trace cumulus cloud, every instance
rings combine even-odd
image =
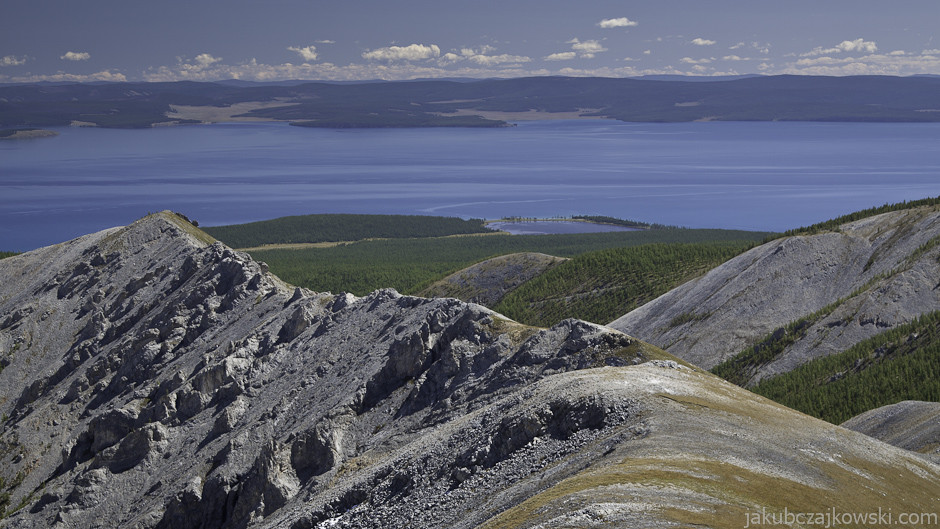
[[[438,63],[442,65],[447,65],[454,64],[464,58],[452,52],[448,52],[439,58]]]
[[[75,52],[70,51],[59,57],[63,60],[78,61],[90,60],[90,54],[86,52]]]
[[[221,62],[223,58],[214,57],[207,53],[203,53],[196,56],[194,60],[197,66],[204,68],[216,63]]]
[[[710,46],[716,44],[716,41],[712,40],[710,40],[699,37],[692,40],[691,43],[698,46]]]
[[[709,58],[695,59],[688,57],[684,57],[679,61],[686,64],[691,64],[695,65],[702,64],[708,64],[714,61],[714,58]]]
[[[592,56],[597,53],[608,51],[608,49],[602,46],[599,41],[595,40],[580,41],[576,38],[566,42],[572,44],[572,49],[585,55],[590,55]]]
[[[460,49],[458,54],[455,50],[444,54],[437,60],[437,64],[443,66],[447,66],[464,61],[468,61],[483,66],[491,66],[526,63],[532,60],[530,57],[526,56],[507,54],[491,55],[489,54],[497,49],[489,45],[484,45],[476,49],[467,47]]]
[[[480,65],[489,66],[512,63],[523,63],[531,61],[530,57],[506,54],[494,55],[485,55],[479,54],[468,57],[470,61]]]
[[[333,44],[337,43],[333,40],[326,39],[322,40],[319,40],[315,41],[315,43],[320,44]]]
[[[11,55],[0,57],[0,67],[9,66],[19,66],[25,64],[27,61],[26,57],[22,57],[22,58]]]
[[[379,48],[362,53],[362,57],[368,60],[397,61],[401,60],[408,61],[413,61],[431,59],[440,56],[440,48],[436,45],[411,44],[411,45],[402,47],[398,46],[392,46]]]
[[[831,48],[826,48],[818,47],[809,52],[800,55],[806,57],[832,54],[835,53],[849,52],[874,53],[878,49],[876,43],[872,41],[865,41],[862,37],[851,41],[846,40]]]
[[[304,47],[299,47],[291,46],[287,48],[288,50],[296,53],[306,62],[314,61],[318,59],[318,54],[315,46],[311,45]]]
[[[626,17],[619,17],[621,18],[605,19],[601,20],[597,25],[604,29],[623,27],[633,27],[638,25],[638,23],[629,19]]]
[[[752,59],[745,57],[741,57],[737,55],[728,55],[722,57],[722,60],[727,61],[747,61],[752,60]]]
[[[127,82],[127,78],[123,73],[107,70],[94,73],[81,75],[65,73],[60,71],[55,74],[41,75],[13,76],[4,76],[0,75],[0,81],[4,82],[19,83],[60,82],[87,83],[90,82]]]
[[[787,65],[776,73],[837,76],[852,75],[883,75],[904,76],[934,73],[940,69],[940,58],[932,55],[910,55],[871,54],[860,56],[836,56],[804,57]]]
[[[936,55],[940,54],[940,49],[926,49],[921,52],[922,55]]]
[[[571,60],[577,58],[577,53],[572,51],[570,52],[566,52],[554,53],[545,57],[544,60],[551,61],[556,61]]]

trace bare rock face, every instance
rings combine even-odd
[[[921,314],[940,309],[940,269],[936,265],[940,249],[940,211],[935,207],[924,207],[887,213],[845,224],[836,232],[778,239],[751,250],[610,323],[613,328],[635,335],[705,369],[711,368],[771,334],[787,332],[783,326],[816,313],[782,354],[753,373],[752,384],[767,376],[787,372],[815,358],[836,353],[888,329],[910,322]]]
[[[3,527],[255,528],[400,527],[593,527],[628,524],[663,528],[692,522],[707,525],[782,501],[807,509],[806,498],[821,498],[835,506],[876,505],[922,512],[938,500],[940,468],[903,450],[785,409],[678,361],[658,349],[609,328],[569,319],[550,329],[524,327],[478,305],[447,299],[424,299],[382,290],[361,298],[293,289],[267,273],[266,266],[212,241],[181,218],[164,211],[133,224],[0,261],[0,413],[0,497]],[[765,483],[783,482],[783,492]]]

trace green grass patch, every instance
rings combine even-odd
[[[286,244],[355,241],[370,238],[413,238],[436,237],[461,234],[490,233],[481,219],[466,220],[454,217],[407,215],[317,214],[313,215],[291,216],[244,224],[202,228],[207,233],[233,248],[246,248],[272,244]]]
[[[940,311],[923,315],[910,323],[885,332],[859,343],[842,353],[814,360],[790,372],[762,381],[751,389],[755,392],[787,406],[838,425],[846,420],[865,411],[905,400],[916,400],[940,402]]]
[[[754,240],[733,240],[691,244],[652,244],[595,251],[577,256],[532,279],[507,295],[494,309],[525,324],[548,327],[566,318],[576,318],[599,323],[609,322],[754,246]]]
[[[17,252],[0,251],[0,259],[2,259],[14,256],[20,254]]]
[[[699,230],[677,229],[558,235],[498,235],[483,237],[444,237],[440,238],[368,240],[325,248],[254,250],[249,252],[254,259],[266,262],[272,272],[286,282],[316,291],[347,292],[364,295],[378,288],[390,287],[407,294],[415,293],[447,275],[489,258],[517,252],[539,252],[562,257],[572,257],[591,251],[656,243],[682,243],[728,241],[760,241],[767,233],[729,230]]]

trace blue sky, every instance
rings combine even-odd
[[[865,0],[672,0],[598,1],[518,0],[438,1],[195,0],[30,0],[4,3],[0,26],[0,82],[71,81],[155,81],[240,79],[261,81],[291,79],[341,80],[558,75],[622,77],[659,74],[718,75],[752,74],[885,75],[940,74],[940,3],[935,0],[898,0],[891,2]]]

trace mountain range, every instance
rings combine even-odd
[[[49,84],[0,86],[0,127],[88,126],[131,128],[237,120],[278,120],[301,126],[324,127],[508,127],[508,120],[559,117],[606,118],[632,122],[765,121],[940,122],[940,78],[927,76],[902,77],[876,76],[824,77],[779,75],[719,79],[701,83],[667,78],[646,79],[545,77],[479,80],[466,82],[439,80],[339,84],[319,82],[272,84],[248,84],[220,82]]]
[[[694,356],[666,339],[676,356],[637,338],[662,342],[664,334],[643,335],[617,322],[625,331],[569,318],[548,329],[524,326],[480,305],[452,299],[403,296],[388,288],[363,296],[312,292],[286,284],[249,256],[225,247],[176,214],[162,211],[134,223],[0,260],[0,502],[2,527],[290,527],[745,527],[784,513],[934,513],[940,498],[940,466],[909,448],[930,449],[931,429],[915,429],[921,441],[901,447],[804,415],[719,378],[682,358]],[[883,287],[845,300],[860,316],[846,324],[865,328],[863,311],[889,303],[877,320],[893,324],[923,296],[936,296],[935,207],[876,216],[829,233],[774,240],[725,264],[683,289],[694,293],[707,284],[727,284],[731,297],[761,316],[738,338],[716,338],[698,359],[720,362],[719,343],[741,345],[824,302],[806,292],[804,306],[787,309],[786,286],[773,290],[784,312],[772,317],[729,270],[757,273],[756,262],[769,261],[758,284],[805,276],[814,286],[818,272],[848,264],[858,277],[824,281],[833,296],[884,279]],[[889,417],[930,417],[930,411],[887,410],[872,419],[859,418],[856,430],[910,440],[913,427]],[[711,311],[693,330],[702,340],[723,327],[731,335],[741,319],[717,317],[731,305],[721,293],[711,307],[708,295],[694,307]],[[647,309],[654,330],[675,317]]]

